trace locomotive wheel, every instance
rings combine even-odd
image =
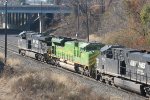
[[[19,48],[19,53],[20,55],[21,51]]]
[[[84,75],[84,69],[80,67],[80,74],[83,75]]]
[[[110,80],[109,82],[108,80],[108,84],[111,85],[112,85]]]
[[[150,97],[150,87],[144,87],[144,90],[142,90],[146,93],[143,95],[147,95],[145,96]],[[141,92],[142,92],[142,91],[141,90]]]
[[[79,68],[80,67],[76,65],[74,68],[75,68],[75,72],[80,73]]]
[[[111,81],[110,81],[107,79],[106,78],[104,83],[109,84],[107,85],[111,85]]]
[[[101,77],[100,75],[97,75],[96,78],[97,81],[100,81]]]
[[[38,60],[38,56],[39,55],[35,54],[35,59]]]
[[[50,60],[50,64],[55,65],[56,65],[55,61],[56,60],[52,59]]]
[[[141,95],[144,96],[146,96],[146,93],[143,85],[140,86],[141,91]]]
[[[105,83],[106,83],[105,79],[102,79],[102,82]]]
[[[41,55],[37,55],[38,57],[38,61],[41,61],[41,57],[43,57]]]
[[[97,76],[97,73],[92,69],[90,71],[90,77],[94,78],[94,80]]]
[[[62,67],[60,66],[58,61],[56,61],[56,67]]]
[[[45,60],[45,59],[42,55],[41,57],[41,61],[44,62]]]
[[[46,63],[49,64],[50,64],[50,60],[46,60]]]
[[[42,58],[38,57],[38,60],[41,61],[41,59]]]
[[[22,56],[25,56],[25,53],[21,53]]]
[[[90,77],[90,72],[87,68],[84,72],[84,75]]]
[[[44,57],[42,61],[45,62],[45,58]]]

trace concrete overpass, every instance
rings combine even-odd
[[[23,5],[9,6],[8,4],[7,11],[9,13],[72,13],[73,11],[73,9],[71,7],[67,7],[63,5]],[[0,12],[5,12],[6,9],[5,6],[0,6]]]
[[[18,5],[12,6],[8,5],[7,7],[7,11],[8,15],[7,19],[8,25],[7,23],[8,28],[18,28],[17,26],[26,24],[30,24],[28,25],[30,28],[31,22],[35,19],[39,19],[39,31],[42,32],[42,28],[44,20],[43,18],[44,18],[43,16],[47,14],[68,14],[73,12],[73,9],[70,7],[68,7],[64,5]],[[5,13],[6,9],[4,5],[2,6],[0,6],[0,12],[2,15],[3,21],[2,19],[3,23],[2,21],[3,25],[3,29],[5,26],[5,22],[4,17],[5,19]],[[39,16],[36,18],[32,18],[33,14]]]

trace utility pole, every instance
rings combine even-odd
[[[80,22],[79,17],[79,2],[78,2],[77,15],[77,30],[76,35],[76,39],[78,39],[79,29],[79,20]]]
[[[87,21],[85,22],[87,22],[86,26],[87,32],[87,42],[89,42],[89,28],[88,15],[88,1],[86,0],[86,17]]]
[[[103,14],[105,11],[105,0],[101,0],[101,13]]]
[[[39,15],[39,19],[40,29],[40,33],[42,33],[43,24],[42,13],[42,0],[41,2],[41,13]]]
[[[7,62],[7,0],[5,2],[5,65]]]

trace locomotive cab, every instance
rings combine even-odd
[[[109,45],[111,46],[107,45],[105,46],[102,48],[101,47],[100,53],[101,51],[101,55],[98,56],[97,59],[96,71],[99,73],[109,74],[114,75],[118,75],[121,71],[122,73],[124,72],[119,69],[118,70],[118,66],[121,66],[121,63],[123,66],[123,60],[121,60],[122,59],[120,55],[120,59],[116,57],[119,57],[117,53],[117,51],[121,51],[118,49],[123,48],[122,46],[114,45],[115,46]],[[114,48],[116,48],[119,50],[114,51],[113,47]]]
[[[53,36],[43,36],[43,35],[36,32],[28,31],[24,31],[20,33],[19,36],[18,42],[19,54],[23,55],[24,57],[24,55],[35,58],[35,59],[39,60],[44,61],[48,59],[48,55],[52,52],[49,51],[51,51],[51,47],[52,43],[51,40]]]
[[[83,64],[89,67],[90,68],[94,67],[96,63],[96,57],[100,54],[99,50],[103,45],[104,44],[96,43],[81,43],[79,44],[81,59],[83,60],[81,62],[85,63]]]
[[[18,43],[18,47],[21,49],[26,49],[24,50],[28,49],[31,49],[31,43],[32,37],[33,35],[37,35],[38,33],[30,31],[24,31],[20,33],[19,36]]]
[[[95,44],[91,43],[84,48],[86,52],[91,52],[98,51],[100,48],[100,44]]]

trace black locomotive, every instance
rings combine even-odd
[[[150,53],[145,51],[137,50],[135,49],[125,48],[121,46],[109,46],[107,45],[102,48],[101,49],[101,56],[100,54],[98,58],[97,56],[97,63],[96,68],[97,80],[102,80],[100,81],[106,82],[110,84],[114,84],[116,86],[126,89],[136,92],[141,93],[139,94],[146,95],[146,94],[150,95]]]

